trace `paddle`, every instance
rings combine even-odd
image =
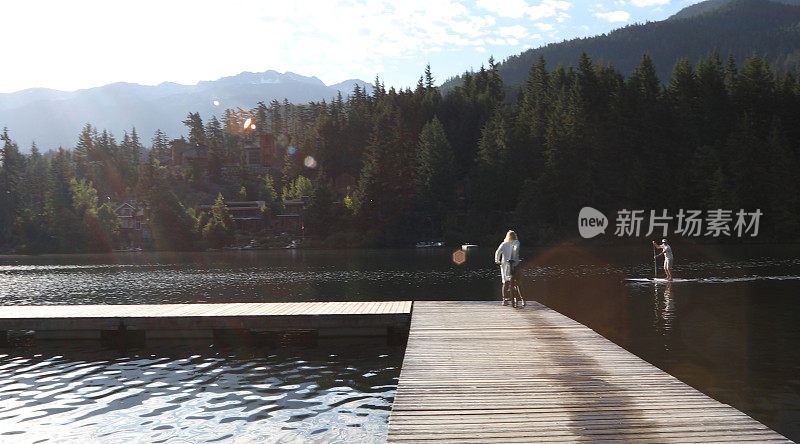
[[[654,243],[653,246],[653,252],[654,270],[654,279],[657,279],[657,266],[656,251],[656,247]]]

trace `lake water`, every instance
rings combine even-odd
[[[404,350],[377,342],[368,344],[331,344],[312,349],[252,349],[216,350],[206,344],[162,344],[125,352],[100,349],[95,345],[17,347],[0,351],[0,431],[26,443],[64,433],[77,439],[210,442],[236,437],[244,440],[382,442]],[[583,323],[632,352],[718,400],[734,406],[794,440],[800,440],[800,282],[800,262],[793,247],[674,245],[676,278],[694,279],[669,285],[624,280],[653,276],[652,246],[559,246],[524,249],[523,290],[528,298],[543,303]],[[112,255],[0,256],[0,304],[124,304],[149,303],[326,301],[333,300],[499,300],[499,275],[489,249],[469,250],[465,264],[454,263],[451,248],[420,250],[290,250],[205,253],[128,253]]]

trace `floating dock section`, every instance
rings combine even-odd
[[[759,422],[732,407],[714,400],[621,348],[583,325],[542,305],[533,303],[520,310],[502,306],[495,302],[433,302],[415,301],[407,347],[388,427],[388,442],[574,442],[578,441],[607,442],[792,442]]]
[[[0,343],[7,342],[9,332],[22,331],[34,331],[35,339],[106,339],[139,343],[148,339],[205,338],[221,341],[251,336],[255,343],[275,341],[292,334],[308,337],[407,335],[412,303],[408,301],[391,302],[337,302],[269,303],[189,304],[136,305],[90,305],[0,306]]]

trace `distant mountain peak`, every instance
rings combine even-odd
[[[352,92],[354,83],[371,93],[371,84],[355,79],[328,86],[315,76],[308,77],[292,72],[281,73],[274,70],[262,72],[245,72],[211,81],[201,81],[194,85],[184,85],[173,82],[163,82],[155,86],[148,86],[126,82],[116,82],[102,86],[67,92],[41,88],[35,88],[0,95],[0,123],[8,127],[13,139],[26,149],[33,139],[43,151],[60,146],[68,148],[73,146],[82,127],[88,122],[99,129],[107,129],[117,136],[135,127],[145,141],[159,128],[170,137],[180,137],[186,130],[182,122],[189,112],[199,112],[204,121],[214,115],[220,118],[223,109],[251,109],[260,101],[285,100],[298,104],[313,101],[334,100],[340,92],[344,97]]]
[[[300,83],[311,84],[323,87],[327,85],[315,76],[309,77],[290,72],[281,73],[272,70],[261,72],[256,72],[244,71],[236,75],[223,77],[214,81],[204,81],[198,82],[197,86],[209,86],[225,84],[250,84],[254,85],[265,84]]]

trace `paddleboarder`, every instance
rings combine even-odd
[[[652,242],[655,247],[661,248],[662,252],[654,256],[654,259],[659,256],[664,255],[664,263],[663,267],[665,271],[667,281],[672,281],[673,277],[671,273],[671,270],[674,259],[673,253],[671,248],[668,243],[667,239],[662,239],[662,244],[660,245],[653,241]]]

